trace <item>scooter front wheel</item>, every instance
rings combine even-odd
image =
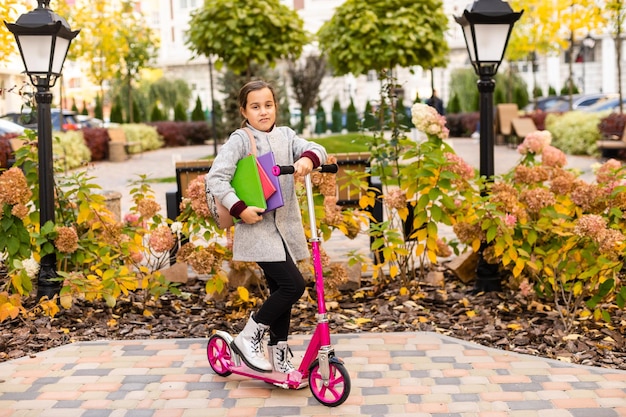
[[[221,335],[214,334],[209,339],[207,345],[207,357],[211,367],[216,374],[225,377],[231,375],[232,358],[231,353],[231,349],[228,342]]]
[[[351,387],[350,378],[347,370],[343,364],[336,360],[331,360],[329,364],[329,379],[327,384],[324,383],[319,367],[318,361],[314,361],[309,373],[309,386],[312,393],[317,400],[322,404],[330,407],[334,407],[343,403],[349,396]]]

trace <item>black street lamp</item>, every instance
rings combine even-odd
[[[466,8],[461,16],[455,18],[462,28],[470,60],[475,71],[479,78],[477,84],[480,95],[480,141],[479,145],[480,159],[480,175],[486,177],[488,181],[494,174],[494,156],[495,134],[493,93],[495,89],[494,77],[503,59],[511,31],[515,23],[521,16],[523,12],[513,12],[509,4],[501,0],[478,0]],[[496,265],[487,264],[482,255],[484,249],[484,245],[480,248],[475,292],[500,290],[500,280]]]
[[[50,90],[61,75],[64,62],[71,42],[80,31],[72,31],[65,19],[59,16],[49,8],[49,0],[38,0],[38,8],[20,16],[15,24],[4,22],[8,29],[15,37],[27,74],[37,91],[35,97],[37,105],[38,129],[39,188],[40,222],[41,227],[49,221],[55,222],[55,211],[54,191],[51,111],[52,94]],[[46,296],[50,299],[59,292],[60,286],[56,269],[56,255],[52,253],[42,257],[38,279],[37,298]]]

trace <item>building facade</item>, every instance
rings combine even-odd
[[[206,105],[211,102],[210,66],[206,57],[194,57],[185,45],[185,33],[189,27],[190,12],[203,5],[203,0],[141,0],[139,6],[149,25],[160,34],[161,42],[156,65],[167,77],[185,79],[193,90],[191,109],[197,96]],[[467,68],[470,63],[460,27],[453,18],[460,15],[467,4],[465,0],[443,0],[444,13],[450,18],[448,27],[447,40],[450,47],[449,62],[447,68],[436,68],[432,72],[418,67],[397,69],[397,80],[404,87],[405,103],[411,103],[417,95],[423,100],[429,97],[433,87],[447,104],[450,76],[456,68]],[[574,82],[586,92],[617,92],[616,56],[614,43],[609,36],[604,35],[596,39],[595,45],[583,55],[587,58],[574,64]],[[329,112],[336,98],[345,109],[352,98],[358,110],[362,111],[366,101],[378,101],[380,84],[375,73],[357,76],[349,75],[325,79],[322,85],[320,95],[324,108]],[[559,91],[569,77],[569,67],[566,53],[556,56],[539,56],[534,66],[529,63],[513,63],[531,90],[537,84],[546,95],[549,85]],[[53,92],[56,101],[63,101],[65,107],[69,107],[75,101],[92,100],[98,89],[93,87],[83,75],[79,64],[66,61],[63,78]],[[336,9],[344,0],[281,0],[282,3],[297,10],[305,23],[305,30],[314,33],[331,17]],[[4,89],[22,85],[27,79],[19,73],[24,69],[18,56],[10,62],[0,67],[0,86]],[[12,94],[3,94],[0,98],[0,114],[18,110],[22,104],[22,98]],[[221,100],[218,83],[219,75],[213,71],[213,90],[216,100]],[[504,62],[501,71],[509,64]]]

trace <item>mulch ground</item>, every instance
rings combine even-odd
[[[401,288],[397,283],[381,288],[365,284],[357,291],[329,291],[327,297],[332,333],[427,331],[432,331],[499,349],[605,368],[626,369],[626,311],[612,308],[612,323],[578,320],[567,330],[561,318],[552,306],[523,298],[509,290],[474,294],[472,288],[451,277],[446,277],[444,286],[432,286],[422,283]],[[206,297],[203,279],[193,279],[180,287],[182,296],[167,294],[157,300],[145,299],[142,292],[133,293],[112,308],[100,303],[81,302],[51,318],[36,314],[0,323],[0,362],[29,355],[72,342],[108,339],[205,338],[218,328],[236,334],[243,326],[254,301],[261,303],[261,293],[252,294],[252,302],[244,303],[233,293],[221,300]],[[315,292],[312,286],[293,310],[292,333],[310,333],[315,323]]]

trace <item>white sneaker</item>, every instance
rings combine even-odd
[[[274,345],[268,345],[269,355],[273,365],[273,369],[278,372],[284,373],[288,374],[296,370],[291,361],[293,354],[286,341],[281,341]]]
[[[269,326],[255,322],[251,315],[246,325],[241,333],[236,337],[231,345],[232,349],[237,353],[250,368],[262,372],[271,372],[273,368],[270,362],[264,357],[263,337]]]

